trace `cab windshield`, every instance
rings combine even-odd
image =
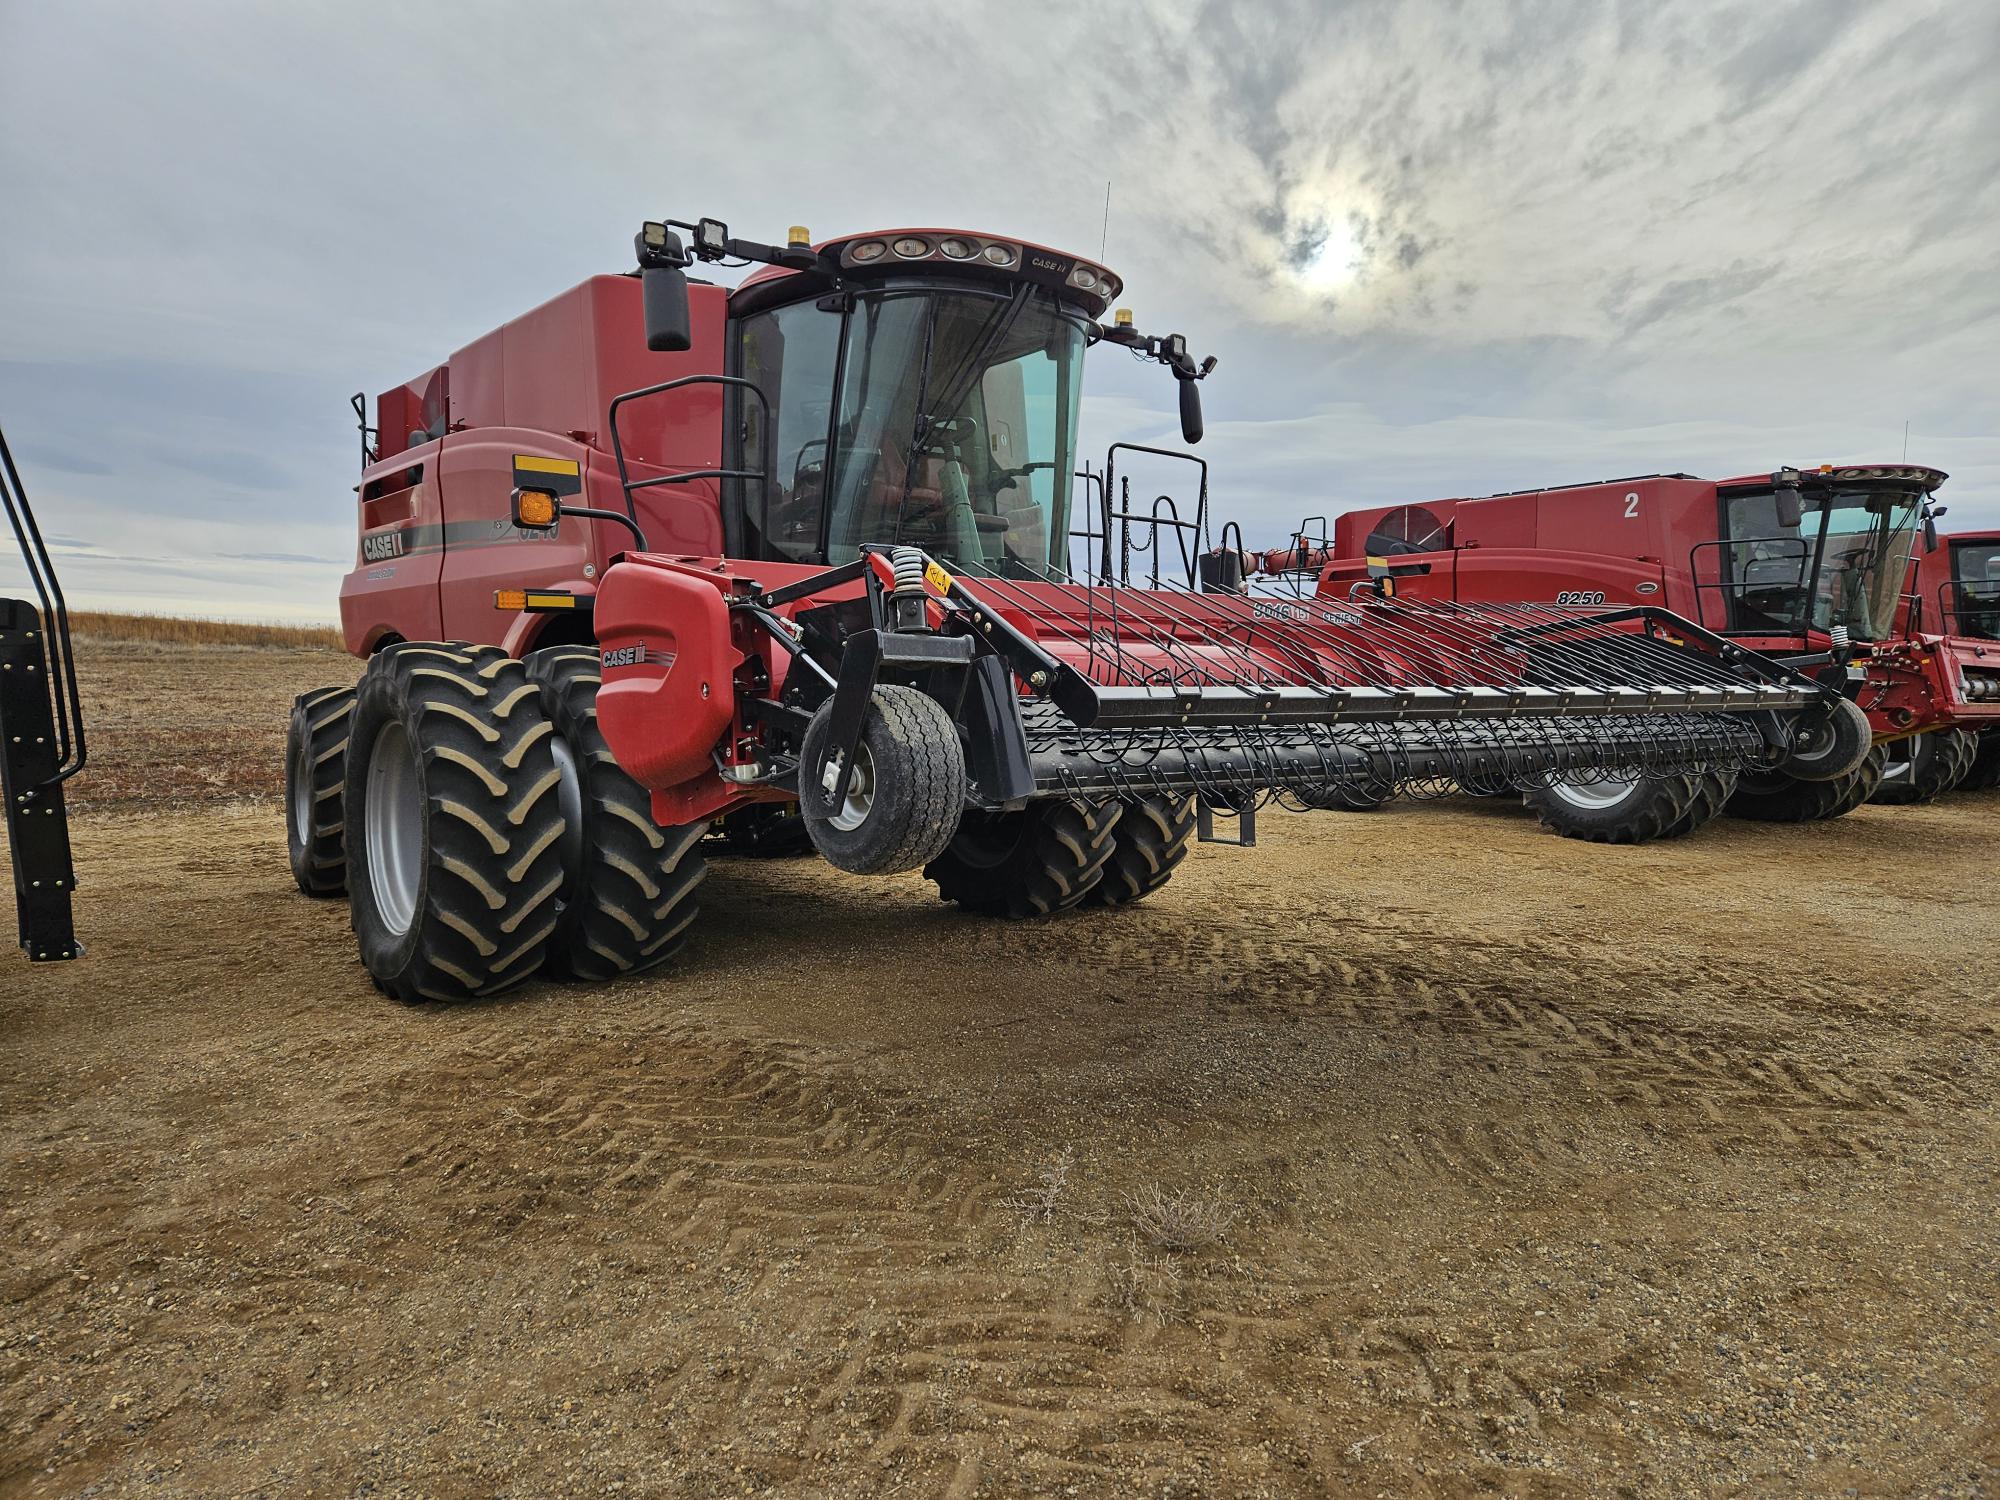
[[[1891,633],[1921,512],[1921,491],[1834,490],[1804,486],[1799,527],[1782,526],[1770,490],[1725,498],[1724,585],[1728,600],[1728,628],[1737,633],[1791,635],[1843,625],[1856,641],[1879,641]]]
[[[1086,322],[1040,289],[1022,283],[1010,293],[928,287],[890,288],[859,294],[843,313],[814,303],[795,304],[744,320],[739,337],[741,368],[767,394],[773,411],[773,476],[761,496],[746,496],[745,518],[755,554],[838,564],[852,560],[866,543],[910,543],[961,570],[1039,577],[1060,566],[1066,552],[1070,479],[1074,469]],[[758,452],[761,411],[751,403],[744,425],[744,452]]]

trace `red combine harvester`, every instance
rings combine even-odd
[[[1943,640],[1932,647],[1956,693],[1939,703],[1937,720],[1946,726],[1909,737],[1892,746],[1877,801],[1904,804],[1926,802],[1952,789],[1987,790],[2000,785],[2000,531],[1954,533],[1920,552],[1913,562],[1902,622],[1904,636],[1917,643]]]
[[[1245,572],[1288,578],[1312,577],[1319,597],[1336,600],[1387,575],[1403,599],[1474,601],[1537,597],[1566,606],[1662,606],[1753,652],[1842,692],[1865,714],[1878,747],[1966,715],[2000,722],[2000,699],[1970,701],[1943,637],[1909,634],[1901,594],[1914,542],[1931,534],[1927,497],[1947,476],[1919,465],[1791,468],[1717,482],[1676,474],[1351,511],[1337,518],[1331,538],[1300,532],[1292,546],[1246,557]],[[1843,815],[1877,791],[1889,751],[1880,749],[1838,776],[1804,758],[1740,775],[1720,766],[1690,777],[1556,777],[1526,794],[1546,824],[1567,835],[1616,843],[1689,833],[1723,810],[1769,821],[1805,821]]]
[[[1008,238],[926,228],[762,245],[706,220],[645,225],[636,275],[596,277],[379,398],[374,439],[364,425],[358,562],[341,593],[348,645],[369,662],[358,689],[303,694],[291,718],[287,803],[294,874],[308,893],[348,892],[363,959],[380,988],[407,1000],[492,994],[539,971],[591,979],[642,970],[674,951],[693,916],[708,821],[794,802],[813,847],[840,869],[866,874],[923,868],[948,901],[1011,918],[1138,899],[1166,883],[1194,833],[1223,808],[1247,844],[1258,803],[1323,804],[1357,788],[1530,783],[1556,775],[1759,771],[1807,756],[1851,765],[1867,748],[1837,694],[1653,606],[1605,610],[1360,598],[1310,605],[1172,587],[1132,588],[1065,576],[1083,356],[1101,342],[1162,363],[1179,382],[1183,436],[1200,438],[1199,364],[1179,336],[1142,336],[1126,314],[1101,324],[1120,282],[1093,262]],[[695,261],[758,264],[734,290],[688,280]],[[1106,550],[1114,511],[1109,483],[1100,492]]]

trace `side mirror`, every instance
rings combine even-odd
[[[1796,530],[1801,525],[1803,517],[1803,506],[1799,488],[1795,485],[1779,485],[1774,492],[1774,503],[1777,521],[1786,530]]]
[[[684,270],[671,266],[650,266],[641,271],[647,349],[653,352],[685,352],[693,346],[688,284]]]
[[[1183,378],[1178,381],[1181,431],[1184,441],[1191,445],[1198,444],[1204,435],[1203,415],[1198,385],[1194,379]]]
[[[1926,554],[1934,553],[1940,545],[1939,535],[1934,515],[1926,514],[1923,523],[1923,543]]]

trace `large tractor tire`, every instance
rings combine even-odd
[[[1737,785],[1738,777],[1736,772],[1707,772],[1690,777],[1692,795],[1687,811],[1662,837],[1670,839],[1684,837],[1711,822],[1723,812]]]
[[[804,821],[795,804],[766,803],[750,806],[729,814],[711,828],[718,836],[709,842],[730,855],[755,858],[781,858],[808,855],[815,851]]]
[[[1883,779],[1870,800],[1880,804],[1909,805],[1928,803],[1959,786],[1973,768],[1979,749],[1977,734],[1968,730],[1948,729],[1911,736],[1887,745]]]
[[[1187,853],[1195,830],[1194,798],[1126,798],[1110,836],[1111,851],[1101,868],[1101,877],[1084,892],[1085,904],[1119,906],[1137,902],[1165,885]]]
[[[496,648],[455,644],[398,644],[373,657],[358,689],[350,736],[345,794],[351,914],[363,961],[378,988],[399,999],[453,1001],[500,993],[538,972],[557,926],[563,879],[561,843],[565,831],[555,733],[525,666]]]
[[[556,731],[554,746],[566,832],[561,842],[564,879],[556,925],[547,946],[546,971],[559,978],[604,981],[654,968],[678,952],[698,911],[697,892],[707,872],[700,846],[706,823],[661,829],[652,819],[650,794],[621,769],[600,730],[595,706],[602,665],[593,647],[559,646],[535,652],[526,661],[527,676],[538,685],[542,710]]]
[[[2000,787],[2000,730],[1987,730],[1980,735],[1972,765],[1957,790],[1972,792],[1992,790]]]
[[[1856,770],[1828,781],[1807,781],[1778,772],[1741,778],[1725,809],[1733,816],[1755,821],[1797,823],[1827,820],[1843,816],[1867,801],[1881,781],[1885,756],[1881,746],[1871,750]]]
[[[995,813],[968,811],[947,847],[925,867],[925,874],[938,885],[941,897],[976,913],[1013,919],[1044,917],[1081,904],[1100,881],[1116,849],[1113,833],[1128,810],[1124,803],[1055,799],[1032,803],[1023,811]]]
[[[914,687],[890,684],[877,687],[865,715],[845,795],[837,805],[829,788],[836,783],[837,767],[829,731],[833,702],[830,698],[815,714],[803,738],[798,776],[801,814],[813,844],[831,864],[855,874],[881,874],[920,868],[943,852],[956,830],[964,803],[966,777],[963,749],[955,724],[937,701]]]
[[[1674,835],[1696,807],[1695,779],[1681,774],[1660,777],[1564,779],[1525,792],[1525,800],[1543,826],[1566,837],[1611,844],[1641,844]]]
[[[308,896],[327,897],[344,893],[347,879],[343,796],[351,715],[356,695],[354,688],[336,687],[299,695],[292,706],[287,737],[285,798],[289,863],[299,889]]]

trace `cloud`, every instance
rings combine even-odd
[[[1358,498],[1421,498],[1651,467],[1741,471],[1842,456],[1911,456],[1952,470],[1953,521],[2000,520],[2000,102],[2000,27],[1976,4],[1858,0],[1621,6],[1566,0],[1531,7],[1205,0],[963,7],[881,0],[866,22],[803,0],[710,9],[494,3],[471,32],[450,8],[198,4],[166,10],[15,6],[0,12],[0,83],[21,126],[0,135],[0,172],[19,233],[0,242],[0,414],[48,526],[118,544],[124,562],[69,563],[101,599],[173,597],[177,607],[328,615],[352,537],[357,441],[345,400],[405,379],[588,273],[621,267],[642,216],[720,213],[747,235],[948,221],[1099,253],[1124,275],[1143,327],[1180,330],[1223,363],[1206,388],[1216,505],[1272,526]],[[1157,370],[1098,357],[1088,410],[1091,451],[1128,432],[1172,439],[1171,389]],[[1300,275],[1339,236],[1337,276]]]

